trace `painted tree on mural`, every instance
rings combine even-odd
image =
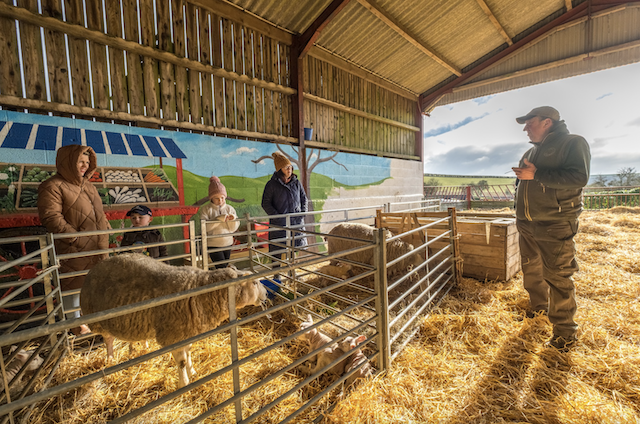
[[[342,167],[348,171],[348,168],[343,164],[338,162],[334,159],[339,152],[333,152],[330,156],[323,158],[321,156],[324,151],[319,149],[306,149],[308,153],[307,160],[307,169],[303,169],[300,157],[300,149],[293,146],[291,146],[294,151],[297,155],[297,158],[295,158],[283,150],[279,144],[276,144],[277,149],[289,159],[293,163],[297,166],[301,173],[304,172],[305,176],[302,180],[305,181],[305,185],[304,189],[310,199],[310,190],[309,183],[311,175],[316,166],[325,162],[331,161]],[[265,160],[273,160],[272,156],[266,155],[251,161],[254,163],[259,163]],[[309,202],[309,211],[313,211],[313,202]],[[312,164],[310,162],[314,160]]]

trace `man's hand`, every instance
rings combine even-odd
[[[522,168],[514,167],[512,169],[515,173],[517,178],[521,180],[533,180],[535,173],[537,169],[534,164],[529,161],[525,157],[524,162],[525,167]]]

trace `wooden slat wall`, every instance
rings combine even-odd
[[[18,47],[15,21],[0,17],[0,94],[15,96],[22,96],[22,91],[20,71],[18,56]],[[12,5],[12,0],[0,0],[0,2],[7,4]]]
[[[0,16],[0,95],[54,103],[50,111],[57,115],[67,115],[65,104],[104,110],[131,114],[131,123],[136,124],[136,115],[161,119],[170,128],[185,122],[197,124],[206,131],[213,133],[218,129],[235,129],[239,135],[248,134],[258,138],[261,133],[270,139],[291,137],[291,93],[274,92],[267,83],[276,83],[283,90],[290,86],[289,46],[241,24],[219,16],[213,11],[186,0],[107,0],[101,1],[41,0],[42,16],[101,33],[216,68],[250,78],[238,81],[184,65],[102,44],[95,41],[78,38],[44,26],[44,47],[40,26],[19,21],[19,35],[15,20]],[[17,0],[17,7],[38,16],[38,0]],[[20,70],[19,47],[24,58],[24,69]],[[4,4],[13,6],[13,0],[0,0]],[[150,125],[148,119],[139,125]]]
[[[22,54],[25,70],[24,74],[25,80],[26,96],[33,99],[46,100],[46,93],[44,69],[43,56],[38,53],[42,50],[40,32],[40,28],[33,25],[20,23],[20,27]],[[18,5],[25,8],[30,11],[37,13],[38,8],[36,0],[19,0]]]
[[[290,92],[283,93],[290,84],[290,46],[233,20],[220,16],[193,0],[110,0],[87,2],[72,0],[41,0],[42,16],[65,22],[73,28],[84,28],[130,42],[113,47],[104,45],[107,41],[78,38],[82,32],[66,36],[59,30],[50,30],[45,23],[43,47],[40,27],[32,22],[19,22],[20,33],[16,32],[15,20],[0,17],[0,95],[78,106],[119,113],[118,119],[130,113],[133,124],[178,127],[183,123],[194,124],[205,132],[244,135],[292,141],[292,101]],[[329,63],[308,55],[304,58],[303,75],[305,93],[316,96],[315,100],[304,99],[305,126],[314,128],[313,141],[325,147],[337,146],[343,150],[415,158],[415,102]],[[18,7],[38,17],[38,2],[34,0],[17,0]],[[139,44],[159,53],[154,56],[137,48]],[[20,47],[24,61],[24,69],[20,69],[18,53]],[[56,114],[68,114],[68,108],[53,109]],[[192,67],[173,58],[191,61]],[[0,0],[4,4],[13,5],[13,0]],[[216,68],[227,72],[211,74]]]
[[[415,156],[415,135],[414,131],[353,114],[333,107],[305,99],[304,104],[304,126],[313,128],[313,141],[335,145],[346,150],[367,151],[373,153]],[[415,126],[415,112],[416,102],[396,94],[360,77],[311,56],[306,56],[304,60],[303,78],[306,93],[319,97],[356,110],[411,126]]]

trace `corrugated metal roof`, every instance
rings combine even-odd
[[[516,43],[521,39],[559,16],[570,16],[564,0],[366,0],[351,0],[322,31],[316,45],[413,93],[426,95],[458,77],[454,72],[431,57],[402,36],[361,4],[368,2],[381,11],[416,40],[454,68],[467,72],[505,50],[509,45],[478,2],[484,2],[506,34]],[[463,83],[469,84],[572,57],[586,52],[586,44],[591,43],[592,51],[640,39],[638,9],[639,0],[630,0],[630,6],[606,15],[594,14],[591,23],[591,37],[587,37],[587,23],[579,23],[563,29],[535,44],[514,52],[509,49],[510,56]],[[299,0],[292,2],[277,0],[227,0],[227,1],[295,34],[301,34],[332,4],[332,0]],[[443,104],[536,83],[541,79],[547,81],[609,65],[606,60],[598,58],[591,64],[575,62],[559,64],[552,69],[540,71],[494,83],[487,87],[475,87],[444,95],[437,104]],[[611,63],[628,63],[640,60],[634,48],[606,56]],[[609,1],[590,0],[588,5],[595,10],[611,6]],[[586,9],[586,0],[573,0],[573,8]]]
[[[286,29],[294,33],[301,33],[310,26],[313,21],[331,4],[332,0],[297,0],[293,2],[289,1],[275,0],[232,0],[228,3],[232,3],[276,25]]]
[[[600,14],[594,14],[590,20],[585,18],[562,27],[557,28],[554,32],[521,50],[515,55],[497,64],[443,97],[436,105],[448,104],[573,76],[637,62],[640,58],[640,5],[636,4],[622,7]]]

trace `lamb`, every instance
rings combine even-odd
[[[34,352],[33,350],[27,351],[21,349],[6,367],[5,370],[6,382],[11,383],[15,376],[18,374],[22,367],[26,365],[25,371],[34,371],[40,367],[43,362],[43,358],[38,355],[33,356]],[[16,350],[17,346],[11,346],[10,353],[12,353]],[[21,379],[21,377],[12,383],[15,385],[19,383]]]
[[[338,236],[364,240],[374,240],[374,236],[377,229],[368,225],[360,223],[340,223],[331,229],[328,234],[331,236]],[[414,249],[413,245],[399,239],[387,243],[387,263],[400,257]],[[363,246],[363,243],[353,240],[349,240],[332,237],[328,237],[328,252],[330,255],[343,251]],[[389,268],[387,271],[390,275],[397,275],[411,270],[422,262],[422,258],[418,253],[404,260],[403,260]],[[344,257],[345,259],[370,265],[374,265],[374,250],[370,249],[365,251],[351,254]],[[393,235],[387,230],[385,230],[385,237],[389,239]]]
[[[311,364],[304,364],[299,368],[304,375],[309,375],[314,374],[337,359],[353,347],[357,346],[363,339],[353,337],[349,336],[338,343],[333,343],[331,338],[316,329],[312,329],[302,335],[302,338],[306,339],[310,345],[310,351],[314,351],[322,346],[327,346],[317,354],[315,359],[313,358],[309,361]],[[339,376],[343,375],[348,361],[350,357],[347,357],[333,366],[325,373],[330,375]],[[300,329],[303,330],[313,325],[313,321],[312,316],[308,313],[306,321],[301,323]],[[311,365],[315,360],[315,365]]]
[[[363,335],[348,341],[346,339],[339,343],[339,348],[344,351],[355,350],[347,359],[345,366],[344,375],[355,369],[362,363],[366,361],[366,363],[359,368],[355,373],[347,378],[343,385],[343,389],[339,396],[341,399],[344,395],[345,389],[347,389],[358,379],[373,376],[374,370],[367,358],[361,350],[357,346],[366,340],[366,336]]]
[[[206,271],[191,267],[175,267],[137,253],[114,256],[99,263],[90,270],[83,285],[80,298],[81,308],[84,314],[89,314],[225,281],[250,273],[228,268]],[[228,290],[225,288],[160,306],[91,324],[92,332],[103,335],[109,359],[113,357],[113,339],[117,338],[131,342],[154,338],[163,347],[211,330],[229,317],[228,306]],[[258,306],[267,300],[266,288],[256,279],[236,285],[236,309],[251,305]],[[190,345],[171,351],[178,368],[178,388],[189,385],[189,375],[196,375],[191,360]]]

